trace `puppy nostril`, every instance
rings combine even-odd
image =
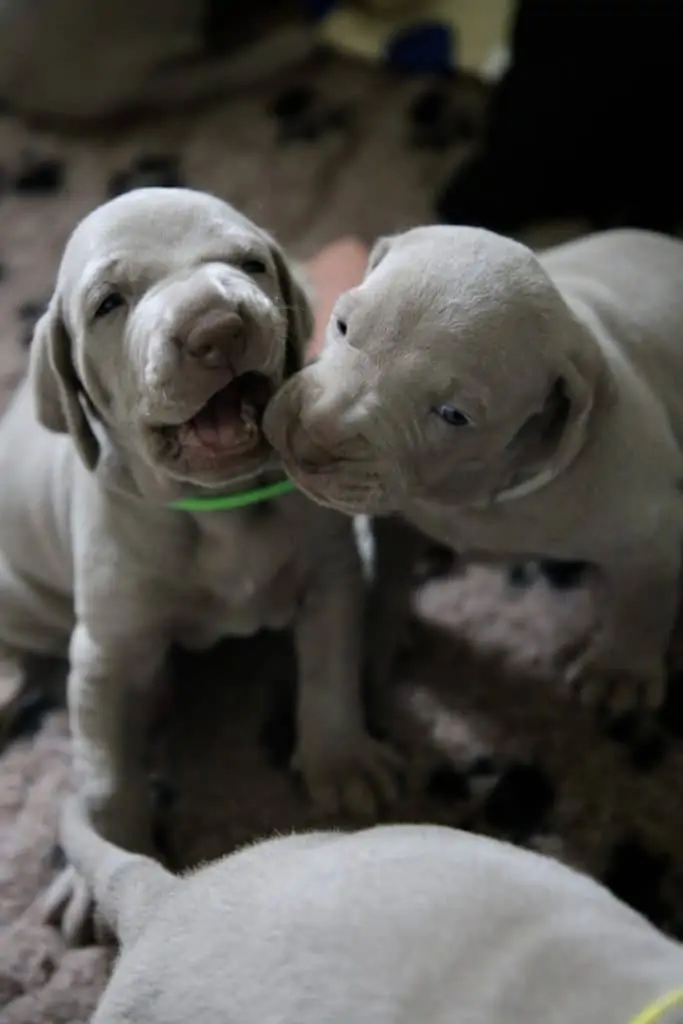
[[[214,311],[204,315],[193,325],[186,338],[185,347],[188,354],[209,369],[223,368],[232,364],[236,355],[239,355],[238,348],[244,341],[244,325],[240,316],[233,312]]]
[[[228,313],[223,315],[218,327],[222,333],[233,338],[241,336],[244,327],[243,322],[238,313]]]
[[[207,364],[219,365],[221,360],[221,353],[217,346],[208,342],[197,344],[190,349],[190,354],[198,360]]]

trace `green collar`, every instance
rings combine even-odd
[[[224,511],[232,510],[267,501],[295,490],[295,485],[289,480],[283,480],[246,491],[228,495],[200,495],[177,499],[168,503],[171,509],[189,512]]]

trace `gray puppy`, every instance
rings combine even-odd
[[[364,726],[359,683],[363,582],[351,521],[290,492],[267,503],[221,511],[186,511],[173,503],[234,495],[279,483],[281,469],[259,426],[267,400],[301,361],[312,323],[309,305],[276,242],[224,202],[187,190],[147,189],[120,197],[91,213],[72,234],[61,263],[55,292],[33,340],[30,383],[20,389],[0,429],[0,641],[6,659],[27,652],[70,655],[68,701],[77,783],[90,815],[101,834],[133,851],[151,851],[152,843],[143,758],[146,698],[164,669],[172,643],[203,649],[226,635],[249,635],[260,629],[293,626],[299,666],[298,741],[294,764],[324,811],[343,806],[371,813],[378,798],[394,794],[393,755],[369,737]],[[60,916],[68,938],[79,936],[89,906],[87,889],[69,868],[47,897],[48,915]]]
[[[178,879],[147,858],[128,854],[97,837],[74,802],[67,807],[61,837],[68,854],[94,887],[99,908],[121,941],[121,954],[92,1024],[219,1024],[451,1024],[455,1021],[471,1024],[672,1024],[683,1020],[683,949],[593,880],[553,860],[488,838],[435,826],[383,826],[348,835],[331,832],[293,835],[253,845]]]
[[[537,255],[524,246],[481,229],[427,226],[377,243],[363,284],[339,298],[321,359],[287,383],[268,410],[264,428],[297,483],[319,502],[350,514],[399,512],[426,533],[466,554],[507,559],[525,557],[590,562],[602,615],[589,643],[566,665],[566,680],[590,702],[605,702],[616,712],[638,704],[656,707],[665,695],[665,662],[677,609],[683,510],[683,244],[663,236],[637,231],[615,231],[589,237]]]

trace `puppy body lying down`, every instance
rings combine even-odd
[[[261,628],[294,627],[299,671],[297,766],[314,798],[326,808],[342,803],[367,811],[380,791],[391,789],[388,754],[365,733],[359,691],[362,578],[350,521],[292,492],[267,503],[226,511],[180,512],[168,504],[184,497],[225,495],[279,480],[278,464],[259,427],[264,406],[282,381],[300,363],[311,326],[311,311],[280,250],[266,234],[219,199],[186,190],[150,189],[127,194],[96,210],[76,229],[66,249],[53,298],[34,335],[30,383],[20,389],[0,428],[0,637],[5,653],[69,653],[68,705],[78,786],[94,823],[103,835],[133,851],[151,850],[150,818],[143,761],[146,697],[163,670],[172,642],[203,649],[227,634],[248,635]],[[70,939],[76,937],[84,920],[87,894],[71,869],[57,883],[48,902],[50,912],[66,907],[63,925]]]
[[[383,826],[351,834],[322,832],[278,838],[251,846],[178,879],[154,861],[119,850],[92,832],[75,804],[68,805],[61,837],[67,852],[94,887],[99,908],[121,941],[121,955],[92,1024],[185,1024],[190,1020],[239,1024],[371,1024],[510,1024],[542,1021],[546,1024],[635,1024],[637,1014],[661,1000],[674,1004],[646,1018],[648,1023],[683,1021],[683,949],[595,882],[553,860],[488,838],[435,826]]]
[[[565,676],[588,700],[606,700],[614,710],[661,703],[665,688],[665,662],[677,605],[683,519],[683,244],[663,236],[637,231],[614,231],[585,238],[537,256],[522,245],[483,230],[430,226],[378,242],[364,283],[339,299],[321,359],[288,382],[269,409],[264,428],[299,485],[320,502],[351,514],[400,512],[430,535],[464,553],[501,559],[525,557],[589,562],[594,567],[601,621],[585,650],[569,659]]]

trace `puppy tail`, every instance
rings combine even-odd
[[[71,796],[66,802],[62,813],[60,839],[65,853],[70,862],[84,877],[92,889],[97,907],[123,948],[136,940],[141,932],[149,916],[176,884],[174,877],[151,858],[126,851],[103,838],[94,830],[79,800]]]

